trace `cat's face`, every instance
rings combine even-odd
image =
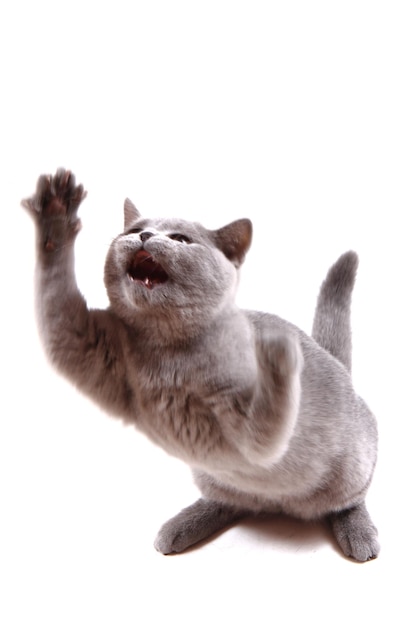
[[[129,201],[125,205],[125,230],[113,241],[106,260],[105,281],[110,301],[114,310],[129,323],[133,323],[138,314],[144,314],[154,319],[169,316],[172,323],[176,318],[179,322],[198,318],[203,322],[216,314],[224,305],[233,300],[237,283],[238,268],[242,262],[251,240],[251,224],[249,220],[239,220],[219,230],[211,231],[196,223],[174,218],[159,218],[151,219],[141,217]]]

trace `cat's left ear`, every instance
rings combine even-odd
[[[140,216],[139,212],[133,203],[129,198],[126,198],[124,204],[124,226],[125,230],[126,230],[139,220]]]
[[[251,244],[252,236],[252,222],[248,219],[240,219],[229,224],[213,232],[215,244],[236,267],[239,267],[243,262],[246,254]]]

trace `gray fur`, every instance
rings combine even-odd
[[[351,372],[351,360],[352,350],[350,320],[350,312],[351,298],[358,262],[357,255],[353,252],[344,253],[329,271],[325,281],[323,283],[319,295],[313,324],[312,335],[315,341],[342,363]]]
[[[313,328],[313,339],[276,315],[241,310],[234,304],[239,268],[250,245],[252,232],[250,220],[239,220],[213,232],[186,220],[141,218],[131,201],[125,201],[125,231],[111,243],[105,266],[105,281],[110,303],[108,310],[89,310],[77,287],[74,272],[74,240],[80,226],[76,211],[85,194],[70,173],[60,169],[55,176],[41,176],[34,196],[23,203],[36,220],[38,239],[38,305],[40,326],[49,358],[70,380],[112,414],[134,424],[153,441],[190,465],[203,498],[162,526],[154,545],[163,553],[181,551],[245,515],[263,512],[282,512],[305,519],[328,518],[344,554],[362,562],[378,554],[377,534],[363,503],[376,461],[377,439],[375,420],[363,400],[355,394],[349,372],[351,360],[350,301],[357,264],[355,253],[345,253],[331,269],[321,289]]]

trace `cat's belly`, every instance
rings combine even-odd
[[[267,469],[254,466],[237,466],[233,468],[194,468],[193,472],[197,484],[205,497],[223,502],[227,504],[251,511],[258,512],[278,511],[306,519],[318,518],[331,512],[352,506],[361,500],[366,492],[372,474],[375,461],[375,452],[369,449],[368,454],[362,454],[356,461],[329,456],[313,454],[307,459],[296,461],[296,455],[290,453],[275,465]]]
[[[320,488],[321,481],[312,480],[311,476],[305,477],[283,476],[277,471],[267,475],[254,474],[246,475],[237,473],[217,472],[208,473],[200,470],[194,470],[194,478],[204,497],[244,510],[256,513],[284,513],[304,519],[313,519],[321,517],[339,508],[345,508],[355,501],[352,494],[343,490],[335,493],[333,489]]]
[[[221,470],[212,467],[206,472],[219,484],[229,489],[260,498],[275,501],[280,501],[289,497],[307,497],[323,480],[324,468],[306,468],[295,473],[288,473],[287,469],[282,467],[278,464],[267,469],[252,466],[244,470],[239,469]]]

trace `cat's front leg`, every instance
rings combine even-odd
[[[178,553],[184,551],[189,547],[205,539],[213,534],[245,516],[245,513],[237,509],[221,504],[217,502],[201,498],[164,524],[161,528],[154,543],[155,548],[160,552],[164,554]]]
[[[21,203],[32,216],[35,223],[37,239],[37,255],[36,290],[37,310],[42,334],[47,351],[52,358],[58,355],[64,346],[68,351],[72,347],[69,338],[74,335],[75,329],[84,330],[88,313],[85,301],[77,287],[74,268],[74,243],[81,226],[77,213],[78,208],[85,195],[82,185],[76,185],[74,174],[60,168],[55,175],[43,175],[39,177],[35,194]]]
[[[297,337],[290,333],[280,334],[265,333],[257,339],[258,378],[257,384],[246,419],[242,420],[240,414],[228,424],[222,425],[235,445],[250,463],[266,468],[272,467],[284,455],[287,450],[296,425],[301,395],[301,374],[304,363],[302,351]]]
[[[80,221],[77,215],[78,207],[86,194],[82,185],[77,185],[71,172],[61,169],[53,176],[40,176],[35,194],[22,203],[34,219],[37,232],[37,279],[36,290],[37,310],[42,339],[48,356],[59,370],[86,393],[110,410],[129,415],[131,394],[128,386],[122,346],[124,329],[123,324],[108,310],[89,310],[76,282],[74,267],[74,244],[76,236],[80,229]]]

